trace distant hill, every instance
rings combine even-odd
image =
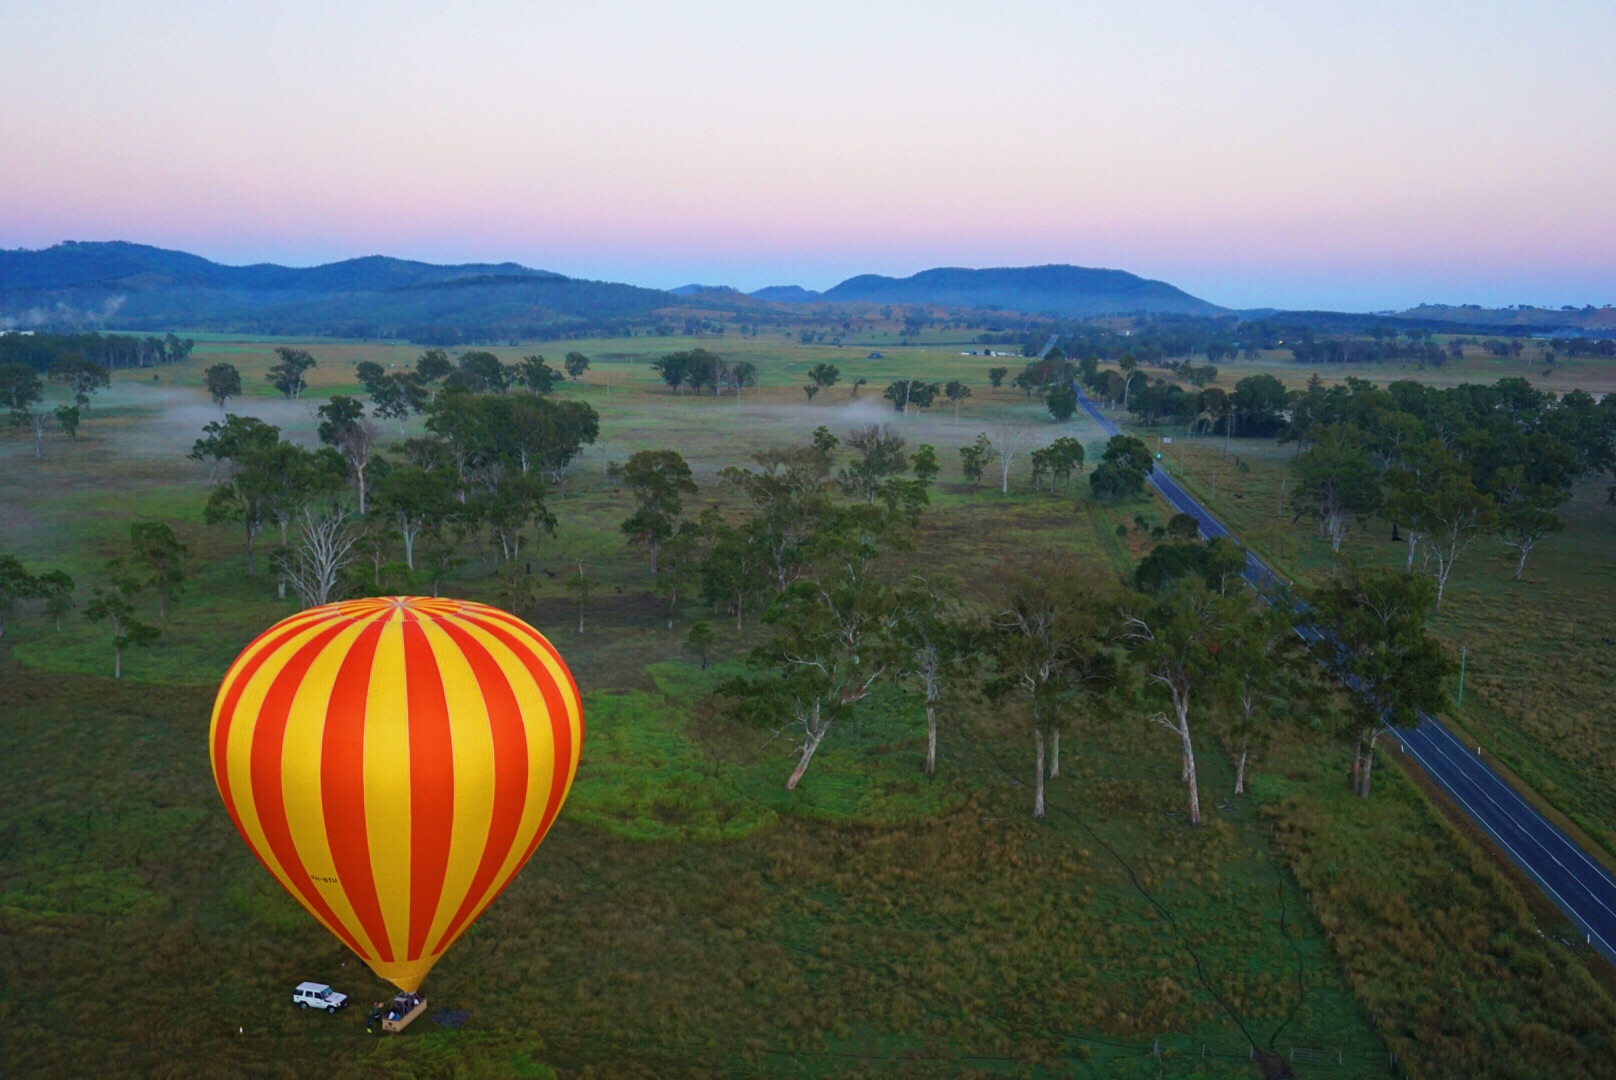
[[[1586,307],[1541,308],[1528,305],[1497,309],[1489,309],[1474,305],[1423,304],[1397,314],[1402,318],[1419,320],[1423,322],[1460,324],[1488,331],[1503,333],[1515,332],[1522,333],[1580,330],[1607,334],[1616,329],[1616,306]]]
[[[821,300],[825,297],[821,292],[810,290],[794,285],[764,287],[747,294],[755,299],[771,302],[796,303],[809,303]]]
[[[1118,270],[1088,268],[1066,265],[1050,265],[1033,267],[977,269],[941,268],[924,271],[903,279],[869,274],[851,278],[824,292],[824,301],[920,304],[986,309],[997,308],[1032,314],[1083,316],[1135,311],[1204,315],[1221,314],[1225,309],[1192,296],[1171,285]]]
[[[305,269],[265,264],[233,267],[181,252],[125,242],[67,242],[41,251],[0,250],[0,324],[58,329],[100,328],[129,331],[190,329],[232,332],[455,339],[470,336],[537,336],[541,328],[582,322],[608,330],[616,320],[642,319],[682,301],[671,293],[622,284],[582,280],[513,263],[438,265],[373,255]]]

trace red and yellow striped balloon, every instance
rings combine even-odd
[[[551,827],[574,777],[584,726],[579,691],[561,657],[542,635],[509,613],[474,603],[411,596],[350,601],[306,610],[273,626],[245,649],[227,672],[216,698],[209,737],[214,775],[227,810],[252,851],[293,897],[378,973],[405,991],[415,991],[433,964],[514,877]]]

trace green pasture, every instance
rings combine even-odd
[[[534,351],[591,355],[587,378],[560,388],[600,410],[602,436],[550,502],[560,528],[523,553],[537,591],[521,595],[474,544],[446,591],[513,605],[558,645],[585,691],[587,734],[576,783],[558,825],[523,874],[432,973],[431,1004],[469,1014],[457,1029],[425,1020],[399,1038],[366,1037],[358,1014],[304,1017],[287,1002],[295,982],[318,978],[368,1002],[386,988],[281,892],[237,837],[214,792],[204,744],[214,685],[236,652],[264,626],[293,611],[265,569],[248,578],[237,530],[202,524],[208,472],[183,456],[215,409],[201,393],[201,369],[225,359],[242,369],[249,410],[312,442],[314,407],[330,392],[353,392],[353,362],[410,363],[419,350],[393,345],[308,343],[320,362],[307,401],[285,403],[268,390],[269,342],[203,340],[185,366],[118,375],[73,440],[51,437],[40,460],[17,433],[0,440],[0,550],[75,575],[82,602],[136,519],[167,520],[191,550],[189,583],[154,648],[125,656],[125,679],[113,682],[107,634],[72,612],[59,631],[32,609],[11,621],[0,652],[0,1047],[18,1075],[434,1077],[964,1076],[1255,1077],[1248,1039],[1318,1076],[1608,1076],[1616,1014],[1578,949],[1393,767],[1369,804],[1348,796],[1345,750],[1302,722],[1258,762],[1249,795],[1232,796],[1232,773],[1209,731],[1200,734],[1205,827],[1184,825],[1176,743],[1140,716],[1104,716],[1067,734],[1047,822],[1030,819],[1032,750],[1012,715],[972,700],[944,710],[937,776],[923,776],[923,716],[910,695],[884,689],[829,736],[798,791],[785,792],[790,744],[724,713],[711,697],[760,632],[688,601],[669,619],[644,559],[618,532],[630,499],[607,483],[605,465],[646,447],[679,449],[702,485],[686,512],[728,504],[715,475],[765,447],[878,421],[939,449],[943,472],[900,571],[952,579],[969,603],[991,602],[998,573],[1057,551],[1127,573],[1168,515],[1161,503],[1095,504],[1082,478],[1055,493],[1030,491],[1024,451],[1007,494],[963,483],[956,449],[1006,419],[1034,422],[1038,440],[1074,434],[1098,457],[1098,429],[1055,422],[1018,392],[987,387],[987,360],[940,346],[844,349],[760,338],[637,338],[493,350],[507,360]],[[1542,623],[1482,614],[1491,558],[1461,564],[1443,634],[1473,633],[1471,679],[1503,678],[1481,643],[1482,621],[1506,622],[1544,662],[1519,678],[1548,679],[1564,597],[1593,579],[1556,571],[1572,532],[1546,543],[1531,585],[1553,598]],[[1282,451],[1238,444],[1244,472],[1207,442],[1185,456],[1198,491],[1221,469],[1214,503],[1308,574],[1322,562],[1275,506]],[[739,399],[668,393],[648,362],[694,343],[760,365],[764,385]],[[947,404],[902,418],[878,394],[899,374],[973,385],[957,421]],[[1521,756],[1552,733],[1512,718],[1510,695],[1533,683],[1467,688],[1467,721],[1515,732]],[[1596,745],[1540,768],[1596,789]],[[581,559],[602,582],[579,619],[562,579]],[[712,664],[704,672],[682,643],[698,617],[716,629]],[[808,402],[798,387],[820,361],[841,365],[845,381]],[[856,401],[846,379],[869,378]]]

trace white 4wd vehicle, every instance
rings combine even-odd
[[[304,982],[295,987],[292,1002],[302,1008],[319,1008],[333,1014],[340,1008],[345,1006],[348,1000],[347,995],[332,990],[328,985],[311,982]]]

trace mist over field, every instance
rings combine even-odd
[[[196,5],[0,4],[0,482],[0,1077],[321,1080],[955,1080],[1612,1079],[1616,1061],[1616,223],[1616,5],[1591,3],[1249,4],[710,4]]]

